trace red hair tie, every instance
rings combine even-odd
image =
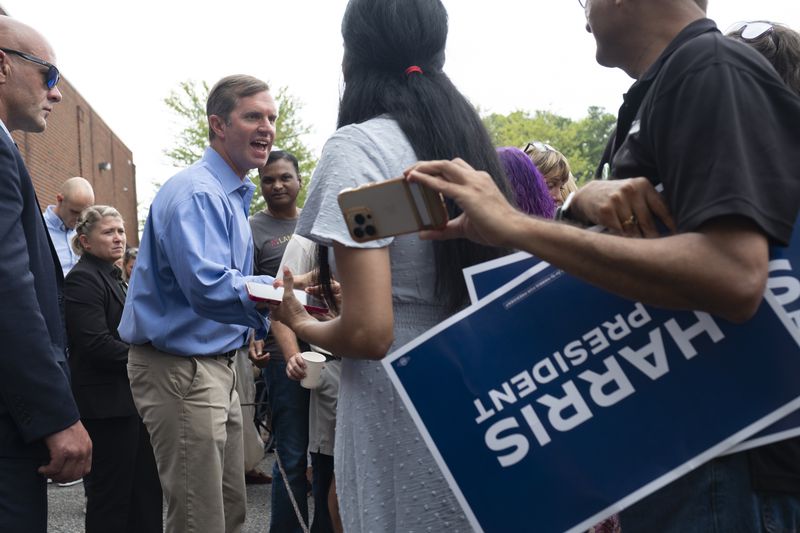
[[[411,75],[409,74],[417,72],[415,73],[423,74],[423,71],[419,66],[413,65],[404,70],[406,75]]]

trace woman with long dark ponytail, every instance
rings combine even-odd
[[[345,531],[466,531],[470,527],[454,496],[378,360],[395,347],[404,345],[469,302],[461,271],[464,267],[500,256],[506,252],[461,240],[430,243],[413,234],[357,244],[349,235],[336,199],[341,189],[396,177],[418,160],[460,158],[494,176],[507,197],[511,196],[500,162],[477,113],[442,71],[447,33],[447,12],[438,0],[350,0],[342,24],[345,49],[343,67],[345,86],[340,105],[338,129],[326,144],[295,232],[320,244],[320,282],[325,286],[332,268],[341,284],[342,304],[339,317],[324,323],[311,318],[290,295],[274,312],[275,317],[291,327],[299,337],[343,358],[335,450],[336,480]],[[287,372],[303,371],[299,357],[290,359]],[[330,270],[327,246],[333,249],[335,263]],[[456,205],[449,204],[451,218],[459,214]],[[286,286],[293,284],[292,275],[285,276]]]

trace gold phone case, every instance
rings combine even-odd
[[[358,242],[365,242],[392,236],[415,232],[425,229],[438,229],[444,227],[449,219],[442,196],[438,193],[417,184],[407,182],[404,178],[400,177],[341,191],[338,196],[338,201],[346,222],[351,237]]]

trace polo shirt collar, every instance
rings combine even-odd
[[[244,188],[244,192],[255,191],[255,185],[246,177],[243,179],[236,175],[225,160],[213,148],[208,146],[203,154],[202,161],[208,165],[212,169],[212,173],[220,182],[226,195]]]
[[[629,89],[623,96],[623,103],[618,113],[616,130],[613,139],[607,147],[597,172],[599,176],[604,165],[611,161],[627,136],[641,104],[658,74],[666,62],[676,50],[689,41],[705,33],[718,30],[715,23],[710,19],[705,18],[694,21],[681,30],[668,45],[657,59],[638,80],[633,83]]]
[[[668,58],[679,48],[684,44],[702,34],[712,31],[718,31],[717,27],[714,21],[708,18],[704,18],[695,21],[686,26],[669,44],[655,62],[648,69],[640,79],[633,85],[635,86],[640,83],[648,82],[655,78]]]

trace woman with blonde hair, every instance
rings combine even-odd
[[[85,209],[78,219],[71,247],[81,258],[66,276],[64,290],[66,323],[73,394],[83,423],[93,442],[92,470],[85,478],[87,502],[85,532],[145,533],[162,531],[162,494],[154,457],[147,432],[135,408],[127,376],[128,344],[120,340],[118,328],[126,296],[126,289],[121,270],[115,264],[125,253],[126,238],[123,219],[115,207],[96,205]]]
[[[532,141],[527,144],[523,151],[528,155],[544,177],[549,193],[554,202],[559,206],[565,201],[566,197],[564,193],[564,188],[571,178],[574,185],[575,184],[568,161],[562,153],[550,145],[539,141]]]

